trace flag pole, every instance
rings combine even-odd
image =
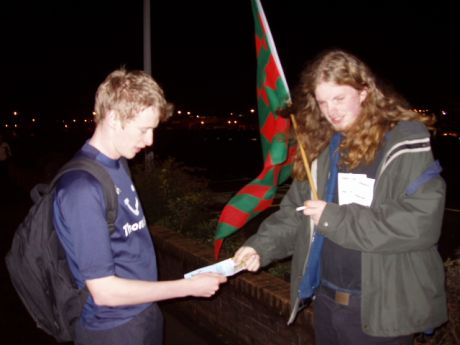
[[[290,115],[294,130],[301,153],[302,158],[307,175],[308,180],[310,185],[312,197],[313,200],[317,200],[319,199],[317,193],[317,192],[314,181],[312,177],[311,172],[306,154],[303,146],[299,139],[297,129],[297,125],[294,114],[290,114]]]

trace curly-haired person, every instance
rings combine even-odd
[[[334,345],[413,344],[413,334],[433,329],[447,321],[443,263],[437,249],[441,229],[445,197],[445,183],[440,174],[441,168],[433,158],[428,128],[433,125],[434,119],[411,110],[399,96],[380,86],[370,69],[358,58],[344,51],[335,50],[323,53],[303,71],[294,102],[298,143],[307,149],[318,194],[318,200],[314,197],[299,149],[294,164],[293,181],[278,210],[264,221],[257,232],[235,253],[235,260],[252,272],[278,259],[292,256],[291,281],[291,323],[306,301],[313,300],[315,337],[317,343]],[[303,205],[303,211],[295,210]]]

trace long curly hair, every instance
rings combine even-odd
[[[361,105],[361,113],[352,126],[348,129],[340,147],[340,164],[348,170],[352,170],[362,164],[368,164],[372,162],[380,145],[384,140],[384,134],[402,120],[419,120],[429,127],[434,124],[434,116],[424,115],[410,109],[406,101],[391,90],[377,84],[376,78],[367,66],[359,59],[353,55],[341,50],[331,50],[323,53],[312,62],[303,72],[298,86],[294,95],[294,100],[292,108],[298,125],[297,134],[297,141],[307,150],[309,162],[313,161],[327,146],[334,132],[332,127],[322,114],[313,93],[321,82],[331,82],[341,85],[348,85],[359,91],[366,90],[368,95]],[[298,180],[306,180],[306,174],[299,148],[294,161],[293,176]]]

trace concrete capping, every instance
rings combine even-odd
[[[176,310],[202,328],[213,329],[227,339],[231,340],[231,344],[274,345],[314,344],[311,308],[307,308],[298,315],[294,324],[286,326],[290,310],[289,301],[289,283],[266,272],[253,273],[243,272],[230,278],[228,283],[222,286],[218,293],[211,299],[186,298],[167,302],[167,306]],[[215,263],[212,245],[207,245],[196,240],[191,239],[171,230],[153,225],[150,230],[153,236],[156,249],[159,268],[160,280],[178,279],[182,278],[184,273],[191,271],[197,268]],[[232,254],[222,252],[223,259]]]

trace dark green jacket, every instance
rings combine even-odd
[[[435,165],[429,142],[429,134],[424,125],[418,122],[403,121],[388,133],[384,145],[384,157],[378,169],[371,208],[356,204],[340,205],[328,203],[317,227],[323,235],[341,246],[362,252],[362,310],[361,315],[364,333],[374,336],[390,336],[407,335],[436,327],[447,321],[447,312],[443,263],[437,249],[437,244],[440,234],[444,210],[445,182],[438,174],[431,174]],[[291,316],[288,323],[292,323],[299,309],[298,290],[306,266],[312,227],[309,218],[294,209],[310,197],[310,190],[307,182],[294,181],[283,199],[279,210],[266,219],[261,225],[257,233],[244,244],[252,247],[260,254],[262,266],[292,255],[291,280]],[[313,164],[312,172],[317,178],[317,188],[320,199],[324,199],[325,188],[329,166],[329,157],[327,148]]]

